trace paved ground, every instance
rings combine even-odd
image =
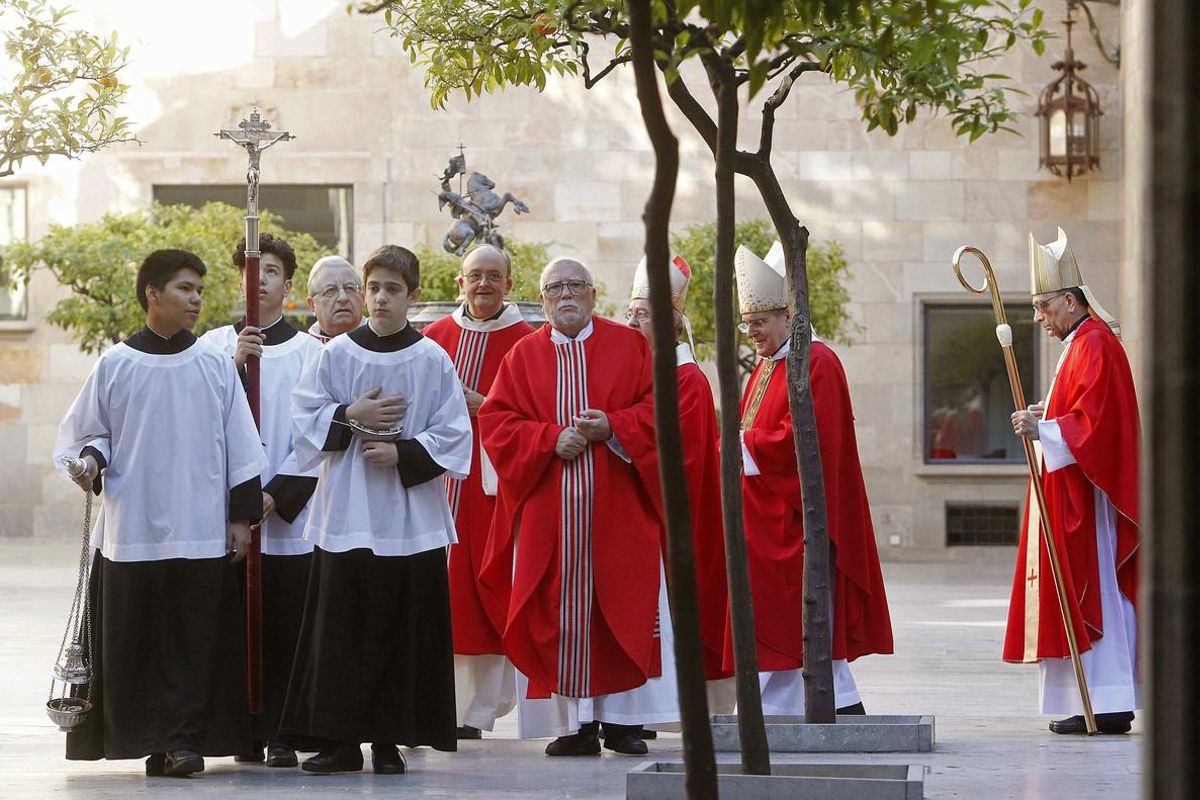
[[[926,798],[986,800],[1064,797],[1133,800],[1140,796],[1139,720],[1132,736],[1084,738],[1050,735],[1036,709],[1036,669],[1004,665],[999,659],[1011,561],[997,552],[983,564],[890,564],[885,567],[895,631],[896,656],[864,658],[855,664],[855,676],[871,713],[936,714],[937,741],[934,753],[879,756],[778,756],[779,761],[909,763],[927,765]],[[49,670],[58,645],[74,579],[75,553],[67,546],[34,547],[26,543],[0,542],[0,751],[0,797],[35,798],[227,797],[245,791],[264,798],[399,794],[457,798],[622,798],[625,773],[640,760],[608,754],[600,758],[552,759],[542,756],[543,742],[519,742],[512,718],[502,720],[494,738],[465,743],[457,754],[408,751],[410,775],[377,778],[370,773],[319,778],[288,770],[236,766],[230,759],[209,759],[206,773],[190,780],[145,779],[140,761],[82,763],[63,760],[63,736],[43,715]],[[680,760],[680,738],[668,735],[651,744],[651,757]]]

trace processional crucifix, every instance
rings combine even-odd
[[[261,117],[256,107],[248,118],[239,122],[237,130],[223,128],[214,134],[218,138],[231,141],[246,149],[249,159],[247,174],[247,214],[245,218],[245,252],[244,281],[246,326],[260,327],[259,294],[260,273],[259,196],[261,153],[281,141],[297,138],[286,131],[272,131],[270,123]],[[261,535],[259,526],[252,527],[252,539],[246,559],[247,641],[247,694],[250,713],[260,713],[263,706],[262,683],[261,630],[262,595],[261,590]],[[250,356],[246,363],[246,385],[247,397],[256,425],[260,425],[259,383],[260,363],[258,356]]]

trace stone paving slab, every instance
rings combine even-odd
[[[932,753],[828,754],[775,754],[774,763],[926,765],[925,796],[929,800],[1032,800],[1065,796],[1133,800],[1141,797],[1140,718],[1130,736],[1067,737],[1050,734],[1037,710],[1036,669],[1004,664],[999,657],[1011,575],[1011,560],[992,557],[985,563],[884,564],[895,635],[896,656],[860,658],[853,667],[867,710],[874,714],[930,714],[937,718],[937,744]],[[140,761],[66,762],[62,757],[64,737],[44,715],[51,668],[72,594],[77,551],[69,545],[44,545],[0,540],[0,793],[0,798],[118,800],[135,798],[252,796],[257,800],[367,796],[534,800],[589,798],[617,800],[625,796],[627,772],[645,761],[681,761],[680,736],[660,733],[646,760],[607,753],[599,758],[554,759],[543,756],[544,741],[519,741],[513,715],[498,722],[498,731],[481,741],[463,742],[458,753],[440,753],[425,749],[406,751],[412,773],[404,776],[375,776],[370,773],[323,777],[237,764],[230,759],[208,759],[206,773],[191,779],[146,779]],[[737,763],[736,753],[718,754],[721,763]]]
[[[765,725],[769,750],[779,753],[804,752],[848,752],[867,753],[890,752],[930,752],[934,745],[935,719],[927,715],[837,715],[835,724],[805,724],[803,716],[765,716]],[[740,752],[740,735],[736,715],[716,715],[712,718],[714,745],[717,752]]]

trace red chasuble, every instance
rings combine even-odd
[[[1117,511],[1117,539],[1115,553],[1117,583],[1122,593],[1136,608],[1138,580],[1139,511],[1138,506],[1139,414],[1130,367],[1121,343],[1105,323],[1090,319],[1078,326],[1057,371],[1043,418],[1058,421],[1062,435],[1077,463],[1043,475],[1044,490],[1080,650],[1085,652],[1103,633],[1097,549],[1094,488],[1104,492]],[[1070,654],[1036,504],[1027,492],[1025,518],[1018,550],[1003,656],[1006,661],[1029,662],[1048,657],[1065,658]]]
[[[719,432],[710,383],[695,362],[680,364],[678,371],[680,419],[693,532],[693,540],[700,608],[700,629],[704,658],[706,679],[713,680],[728,677],[733,672],[723,667],[724,638],[728,615],[728,596],[724,549],[719,454]]]
[[[803,666],[802,591],[803,561],[803,508],[787,393],[785,360],[761,360],[751,376],[741,406],[745,444],[761,474],[743,477],[744,521],[747,540],[760,671],[790,670]],[[829,534],[833,548],[833,658],[852,660],[865,654],[894,652],[890,618],[858,452],[848,386],[841,363],[833,351],[821,342],[812,342],[810,370],[826,496]],[[727,636],[725,664],[732,667],[732,638]]]
[[[446,479],[448,501],[455,520],[458,543],[450,548],[448,565],[454,652],[461,655],[502,654],[500,633],[484,610],[478,587],[478,582],[496,499],[483,489],[478,419],[472,418],[474,444],[470,474],[464,480]],[[502,359],[521,338],[533,332],[534,328],[523,320],[517,308],[509,304],[498,320],[474,321],[462,317],[461,309],[425,328],[421,334],[440,345],[449,354],[463,385],[484,395],[489,393]]]
[[[554,345],[548,325],[516,344],[504,360],[479,417],[483,443],[499,476],[498,500],[481,579],[486,608],[503,635],[504,652],[530,681],[529,696],[589,697],[630,690],[661,672],[660,640],[655,637],[663,529],[653,423],[651,355],[642,334],[607,320],[593,317],[594,331],[584,340]],[[592,443],[580,458],[567,462],[555,455],[556,438],[578,413],[588,407],[605,411],[615,437],[633,462],[629,464],[605,443]]]

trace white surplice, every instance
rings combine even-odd
[[[144,353],[121,342],[102,353],[59,428],[55,449],[55,464],[62,470],[65,457],[76,457],[84,447],[93,446],[105,459],[103,502],[91,543],[110,561],[151,561],[177,558],[204,559],[226,555],[228,491],[260,474],[267,462],[240,380],[231,359],[208,342],[198,340],[180,353],[168,355]]]
[[[443,481],[431,480],[405,489],[396,467],[378,468],[364,461],[357,437],[346,450],[323,452],[336,410],[379,386],[383,396],[403,395],[407,401],[401,438],[417,440],[433,460],[452,477],[466,477],[471,465],[472,431],[465,400],[456,371],[445,350],[424,337],[412,345],[393,352],[374,352],[359,345],[347,334],[330,340],[292,393],[293,433],[297,463],[302,470],[320,465],[319,483],[310,505],[305,538],[326,552],[342,552],[364,547],[381,556],[408,556],[457,542]]]
[[[317,477],[318,469],[301,470],[296,462],[292,437],[291,395],[305,369],[316,360],[322,349],[321,342],[312,336],[300,332],[278,345],[264,346],[260,363],[260,409],[259,430],[266,452],[268,463],[261,476],[263,488],[277,475]],[[296,555],[312,552],[312,543],[303,539],[308,510],[307,505],[291,523],[276,514],[270,514],[261,523],[261,553],[269,555]],[[234,354],[239,334],[232,325],[214,329],[201,336],[231,358]]]

